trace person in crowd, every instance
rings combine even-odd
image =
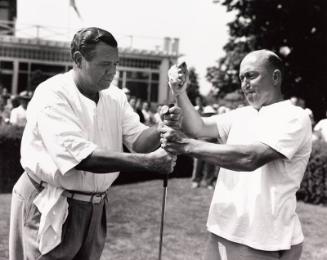
[[[153,125],[154,123],[153,114],[151,110],[151,102],[144,101],[142,104],[142,109],[141,111],[143,115],[145,121],[145,125]]]
[[[9,124],[10,122],[10,118],[12,109],[16,106],[17,100],[15,95],[11,95],[7,94],[8,95],[3,95],[5,105],[4,108],[2,115],[4,123]]]
[[[224,106],[220,106],[217,111],[217,114],[223,114],[229,112],[231,109],[228,107]]]
[[[163,104],[158,104],[157,107],[156,112],[153,117],[154,117],[154,123],[156,124],[160,124],[162,122],[160,114],[160,112],[163,106]]]
[[[326,111],[326,118],[324,118],[318,121],[317,123],[314,127],[314,133],[317,138],[318,139],[322,141],[327,142],[327,109]]]
[[[0,125],[1,125],[5,123],[4,113],[5,107],[5,102],[6,102],[4,98],[0,95]]]
[[[197,96],[195,99],[195,107],[194,107],[196,111],[197,111],[201,114],[203,111],[204,106],[202,97],[201,96]]]
[[[124,88],[122,89],[126,96],[128,102],[129,102],[131,97],[130,90],[128,88]]]
[[[143,103],[141,98],[137,98],[136,100],[135,107],[135,112],[139,115],[140,119],[141,124],[142,123],[145,123],[145,118],[142,112],[142,103]]]
[[[197,188],[201,186],[201,185],[208,188],[209,189],[213,189],[217,176],[218,172],[218,168],[216,165],[201,159],[193,158],[194,162],[193,164],[192,183],[192,188]],[[208,117],[213,115],[217,113],[216,112],[211,105],[206,105],[202,110],[201,116],[204,117]],[[215,143],[217,139],[213,138],[209,138],[211,139],[202,139],[204,140]]]
[[[21,164],[25,171],[13,188],[11,209],[9,247],[9,260],[38,259],[58,259],[67,260],[72,259],[95,260],[100,258],[105,242],[107,229],[106,210],[108,206],[107,192],[121,170],[127,170],[132,173],[137,170],[148,170],[165,174],[172,172],[177,157],[160,148],[160,134],[158,126],[148,127],[139,122],[139,118],[127,101],[126,96],[119,88],[110,85],[115,73],[119,58],[117,42],[112,34],[100,28],[90,27],[77,31],[71,43],[71,53],[73,61],[73,70],[57,75],[45,81],[38,86],[27,108],[27,120],[21,144]],[[124,153],[122,149],[124,144],[136,153]],[[171,119],[167,124],[172,126],[175,120]],[[174,108],[170,108],[170,114],[174,115]],[[179,124],[178,113],[175,122]]]
[[[135,111],[136,109],[136,97],[134,96],[130,96],[129,103],[133,110]]]
[[[31,98],[30,92],[24,91],[20,93],[17,98],[19,103],[19,106],[16,107],[11,110],[10,118],[9,122],[13,125],[20,127],[25,127],[26,123],[26,114],[27,106]]]
[[[296,213],[296,192],[300,186],[311,151],[311,123],[308,115],[302,108],[292,105],[289,100],[284,100],[281,86],[284,76],[284,67],[280,58],[274,53],[268,50],[260,50],[251,52],[244,57],[240,65],[239,75],[242,89],[249,105],[220,115],[215,115],[208,118],[201,118],[192,105],[186,94],[186,86],[184,79],[187,75],[187,69],[174,66],[169,70],[169,84],[183,114],[182,121],[183,131],[193,138],[186,136],[183,132],[167,127],[162,128],[162,147],[168,151],[178,154],[187,154],[221,166],[210,208],[207,224],[209,238],[204,259],[209,260],[225,259],[232,260],[258,259],[263,260],[273,259],[294,260],[300,259],[303,241],[303,235],[299,218]],[[218,138],[220,144],[215,144],[195,139],[204,137]]]
[[[302,98],[300,98],[295,96],[291,96],[293,97],[289,97],[291,98],[289,99],[292,104],[296,106],[299,106],[304,109],[306,107],[306,103],[304,99]]]

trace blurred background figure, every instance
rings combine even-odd
[[[5,107],[5,102],[6,102],[4,98],[0,95],[0,125],[4,124],[5,122],[3,114]]]
[[[195,106],[194,106],[197,111],[201,114],[203,111],[203,109],[204,105],[203,100],[201,96],[197,96],[195,99]]]
[[[306,105],[306,103],[304,99],[302,98],[297,97],[295,96],[291,96],[293,97],[289,97],[291,98],[289,99],[292,104],[303,108],[304,109]]]
[[[131,96],[129,100],[129,103],[135,112],[139,115],[140,119],[140,122],[143,123],[145,122],[145,119],[142,112],[142,100],[139,98],[134,97],[136,96]]]
[[[197,188],[202,186],[213,190],[215,185],[219,170],[219,167],[212,164],[204,161],[204,160],[194,158],[193,163],[192,183],[191,186],[193,188]],[[201,115],[204,117],[208,117],[216,114],[216,110],[210,105],[206,105],[202,110],[202,111]],[[203,139],[214,143],[217,142],[217,139]]]
[[[16,108],[16,106],[17,105],[13,104],[13,109],[12,109],[10,114],[10,118],[9,122],[13,125],[15,125],[21,127],[25,127],[26,123],[26,110],[29,102],[31,98],[31,94],[29,92],[25,91],[22,91],[15,100],[17,100],[19,104]],[[11,102],[14,103],[15,101]]]
[[[9,124],[11,112],[14,107],[18,106],[17,103],[18,103],[15,96],[10,95],[8,92],[4,91],[6,93],[2,95],[4,107],[2,113],[3,123],[8,124]],[[5,88],[4,90],[6,90]]]
[[[154,119],[154,123],[156,124],[160,124],[158,123],[162,122],[160,115],[160,111],[163,105],[162,104],[158,104],[157,107],[156,112],[153,117]]]
[[[124,88],[122,89],[125,94],[127,98],[128,103],[129,102],[131,97],[130,92],[131,91],[127,88]]]
[[[141,98],[137,98],[136,100],[135,107],[135,112],[139,115],[140,119],[141,124],[142,123],[145,123],[145,119],[143,114],[142,111],[142,103],[143,103]]]
[[[136,109],[136,97],[134,96],[130,96],[129,101],[129,103],[135,112]]]
[[[223,114],[230,111],[231,109],[225,106],[220,106],[217,111],[217,114]]]
[[[326,118],[320,120],[314,127],[314,134],[316,135],[317,139],[321,140],[325,142],[327,142],[327,110],[326,113]]]
[[[148,125],[149,126],[154,124],[154,121],[153,114],[151,110],[151,102],[148,102],[144,101],[142,105],[142,109],[141,111],[143,115],[144,119],[144,124]]]

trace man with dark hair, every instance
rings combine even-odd
[[[137,115],[130,106],[123,91],[114,86],[110,86],[116,72],[116,67],[119,61],[117,43],[113,36],[108,32],[99,28],[92,27],[77,31],[71,44],[73,64],[73,70],[57,75],[41,83],[37,88],[27,110],[27,122],[21,144],[21,164],[25,171],[14,186],[12,199],[9,248],[9,260],[36,259],[72,259],[95,260],[100,258],[105,242],[107,226],[106,222],[107,192],[121,170],[132,172],[138,170],[148,170],[167,174],[172,171],[175,164],[176,157],[160,148],[156,150],[159,146],[159,126],[148,127],[140,123]],[[133,153],[123,153],[123,144],[127,146]],[[174,114],[174,107],[170,110]]]
[[[302,249],[303,235],[299,219],[295,211],[296,207],[296,192],[299,188],[311,151],[311,125],[309,117],[302,108],[292,105],[289,100],[283,100],[281,89],[283,74],[280,60],[276,54],[267,50],[260,50],[249,53],[241,62],[239,75],[242,89],[249,105],[221,115],[217,115],[207,118],[201,118],[194,109],[186,93],[186,84],[181,84],[188,73],[174,65],[169,72],[169,84],[176,99],[183,112],[183,130],[190,135],[198,138],[205,137],[218,138],[219,144],[210,143],[200,140],[193,139],[186,136],[181,132],[168,127],[162,129],[162,146],[168,151],[178,154],[186,154],[205,160],[221,167],[210,208],[207,224],[209,238],[204,260],[254,260],[266,260],[271,259],[296,260],[300,258]]]

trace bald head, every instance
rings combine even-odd
[[[282,98],[281,90],[282,76],[283,66],[282,62],[278,56],[274,53],[268,50],[257,50],[259,51],[254,51],[245,56],[241,63],[240,68],[240,74],[241,86],[244,93],[249,103],[259,110],[262,106],[271,104],[280,101]]]
[[[284,65],[280,57],[270,50],[262,49],[263,50],[259,50],[253,51],[246,55],[243,59],[241,63],[245,62],[249,60],[253,62],[256,62],[258,65],[266,67],[268,69],[273,72],[274,70],[278,70],[280,73],[281,79],[281,83],[284,77]]]

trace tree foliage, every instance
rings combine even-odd
[[[189,79],[187,84],[188,84],[187,88],[187,92],[188,96],[189,97],[192,104],[195,104],[195,98],[200,95],[199,90],[198,75],[196,72],[195,68],[191,67],[190,69],[189,67]]]
[[[319,117],[323,115],[326,108],[327,92],[327,15],[326,0],[305,0],[301,1],[295,0],[220,0],[220,4],[227,7],[227,11],[236,13],[235,19],[228,24],[230,39],[224,47],[225,56],[219,59],[217,66],[213,67],[207,69],[207,78],[215,87],[219,89],[218,95],[223,95],[239,88],[238,72],[241,59],[251,50],[262,49],[269,49],[275,52],[284,60],[286,68],[286,78],[284,82],[284,92],[286,97],[293,95],[304,98],[308,107],[312,108]]]

